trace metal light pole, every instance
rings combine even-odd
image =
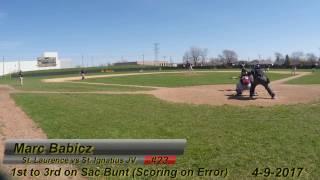
[[[144,65],[144,54],[142,55],[143,61],[143,67]]]
[[[83,69],[84,66],[84,58],[82,54],[81,59],[81,63]]]
[[[5,71],[4,73],[5,70],[5,65],[4,60],[4,56],[2,57],[3,67],[3,79],[5,76],[4,77]]]
[[[154,43],[154,49],[155,61],[159,60],[158,59],[159,51],[159,43]]]

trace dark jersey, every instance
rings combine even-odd
[[[241,71],[241,77],[249,74],[249,72],[244,68],[242,68]]]
[[[19,78],[20,77],[23,77],[23,75],[21,71],[18,73]]]
[[[254,69],[250,72],[251,76],[252,74],[255,79],[258,78],[265,78],[266,76],[264,72],[261,68],[256,68]]]

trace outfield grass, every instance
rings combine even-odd
[[[84,82],[89,82],[108,83],[112,84],[135,85],[155,86],[170,87],[189,86],[196,85],[219,84],[232,84],[237,82],[239,80],[231,78],[238,76],[240,73],[230,72],[226,73],[216,72],[189,72],[184,73],[162,74],[142,75],[130,76],[114,77],[106,78],[88,79]],[[77,76],[75,73],[74,75],[64,76],[54,76],[32,77],[24,77],[24,86],[21,86],[18,78],[0,78],[0,84],[7,84],[19,90],[30,91],[55,91],[59,92],[72,91],[77,91],[81,92],[90,91],[128,91],[151,90],[151,88],[131,87],[126,87],[114,85],[105,85],[83,84],[67,83],[69,82],[59,83],[45,83],[41,81],[42,79],[53,78],[57,78],[73,76]],[[288,74],[269,73],[270,80],[275,80],[287,77],[290,75]],[[105,73],[97,73],[95,74],[88,74],[91,75],[100,75]],[[122,72],[115,72],[113,73],[107,73],[110,74],[117,74]]]
[[[113,85],[104,86],[104,85],[82,84],[78,84],[66,82],[60,83],[47,83],[40,81],[43,79],[49,78],[49,77],[28,77],[24,78],[24,84],[22,87],[18,78],[12,78],[0,79],[0,84],[7,84],[18,90],[31,91],[49,91],[66,92],[70,91],[75,92],[99,91],[134,91],[147,90],[151,90],[151,88],[130,87],[126,87]],[[55,77],[50,75],[50,79],[51,78]],[[62,77],[60,76],[55,76],[57,77]]]
[[[115,77],[88,79],[85,81],[90,82],[106,83],[115,84],[121,84],[149,86],[172,87],[188,86],[199,85],[222,84],[233,84],[237,83],[238,79],[234,79],[231,77],[235,77],[239,76],[239,73],[231,72],[187,72],[183,73],[177,73],[163,74],[141,75],[129,76]],[[275,80],[284,78],[289,77],[289,74],[267,73],[271,80]]]
[[[304,76],[296,79],[291,80],[286,83],[291,84],[320,84],[320,72],[318,71],[319,72],[315,72],[309,75]]]
[[[178,164],[171,168],[195,168],[199,167],[214,168],[228,168],[230,172],[229,179],[247,179],[255,168],[294,168],[301,167],[306,168],[300,179],[315,179],[320,177],[320,119],[320,103],[315,104],[266,107],[245,107],[223,106],[191,105],[170,103],[145,95],[95,95],[31,94],[12,94],[15,101],[47,134],[49,138],[186,138],[188,142],[186,151],[184,156],[178,158]]]

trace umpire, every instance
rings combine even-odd
[[[250,97],[251,99],[254,95],[255,90],[256,86],[260,84],[264,86],[264,87],[268,92],[272,99],[275,99],[275,94],[271,89],[269,85],[270,81],[268,77],[267,77],[262,69],[261,69],[259,64],[257,64],[252,70],[250,73],[253,77],[253,82],[250,89]]]

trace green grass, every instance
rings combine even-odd
[[[108,83],[115,84],[134,85],[157,86],[170,87],[189,86],[195,85],[218,84],[232,84],[237,82],[238,80],[231,78],[234,76],[238,76],[240,73],[229,72],[231,73],[208,72],[210,73],[202,72],[195,72],[191,73],[185,73],[163,74],[143,75],[131,76],[117,77],[105,78],[89,79],[85,81],[88,82]],[[150,88],[130,87],[126,87],[114,85],[105,85],[83,84],[67,83],[69,82],[61,83],[45,83],[40,80],[50,78],[56,78],[74,76],[79,76],[76,74],[67,76],[65,75],[34,77],[25,77],[23,86],[20,85],[18,78],[10,78],[8,77],[0,79],[0,84],[7,84],[19,90],[30,91],[56,91],[60,92],[67,91],[77,91],[81,92],[90,91],[130,91],[147,90],[151,90]],[[269,73],[271,80],[274,80],[284,78],[289,76],[287,74]],[[101,75],[106,73],[92,73],[88,75]],[[107,73],[110,74],[117,74],[121,72],[115,72],[113,73]]]
[[[237,83],[238,79],[232,79],[232,77],[239,76],[239,73],[231,72],[187,72],[183,73],[163,74],[141,75],[129,76],[116,77],[102,78],[88,79],[85,81],[90,82],[106,83],[115,84],[120,84],[139,85],[149,86],[172,87],[188,86],[199,85],[222,84],[233,84]],[[271,80],[275,80],[285,78],[289,76],[289,74],[269,73],[268,74]]]
[[[66,82],[62,83],[45,83],[40,80],[48,78],[50,77],[25,77],[24,80],[24,84],[25,85],[21,86],[19,80],[16,78],[9,79],[9,78],[4,79],[0,79],[0,84],[7,84],[18,90],[31,91],[56,91],[60,92],[69,91],[75,92],[74,91],[78,92],[93,91],[131,91],[146,90],[150,90],[150,88],[149,88],[128,87],[109,85],[106,86],[104,85],[80,84],[70,83]],[[52,76],[49,78],[62,77],[60,76]]]
[[[27,71],[23,73],[25,77],[38,76],[45,76],[62,75],[66,75],[79,74],[82,69],[89,73],[98,73],[106,69],[115,71],[120,72],[130,72],[137,71],[141,69],[148,70],[158,70],[158,67],[150,66],[133,65],[130,65],[126,66],[107,66],[87,67],[78,67],[74,68],[58,69],[41,70],[31,71]],[[12,75],[17,77],[17,73],[12,74]]]
[[[295,79],[291,80],[286,83],[290,84],[320,84],[320,72],[314,72],[314,73]]]
[[[300,179],[315,179],[320,177],[320,119],[320,104],[282,106],[266,107],[244,107],[222,106],[192,105],[170,103],[145,95],[93,95],[13,94],[16,103],[46,132],[49,138],[186,138],[188,142],[185,154],[178,158],[178,163],[171,168],[195,168],[199,167],[212,168],[226,168],[230,171],[228,179],[247,179],[256,167],[263,168],[267,167],[274,168],[294,168],[301,167],[306,168]]]
[[[269,70],[273,72],[282,71],[288,71],[286,72],[291,73],[292,72],[292,68],[285,68],[281,69],[283,68],[277,69],[279,68],[276,69],[272,68]],[[297,68],[297,70],[295,71],[300,72],[310,72],[313,70],[309,69],[303,69]]]

